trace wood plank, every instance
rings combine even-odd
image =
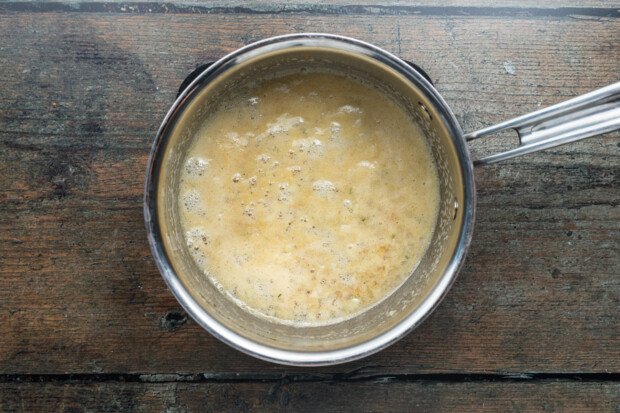
[[[620,71],[619,20],[604,20],[390,16],[242,15],[145,15],[61,13],[0,14],[0,236],[0,372],[33,373],[306,371],[261,363],[220,343],[185,317],[161,279],[150,256],[143,229],[141,199],[145,164],[152,139],[184,76],[197,65],[259,38],[296,31],[333,31],[370,41],[423,66],[430,74],[467,131],[548,105],[618,80]],[[618,303],[620,299],[618,176],[620,150],[616,133],[477,170],[479,209],[472,249],[463,272],[445,301],[424,325],[396,345],[363,361],[314,371],[344,372],[359,368],[368,373],[525,372],[620,372]],[[485,150],[500,150],[503,140],[485,140]],[[514,76],[505,66],[514,65]]]
[[[617,3],[612,0],[564,0],[554,1],[552,5],[534,0],[443,0],[439,1],[427,0],[355,0],[298,0],[284,4],[271,0],[253,0],[249,1],[231,0],[196,0],[185,2],[172,2],[164,0],[147,1],[141,0],[108,0],[104,2],[97,0],[82,0],[67,3],[71,8],[84,11],[90,11],[97,10],[97,5],[94,9],[92,4],[101,4],[101,8],[116,10],[115,4],[126,5],[121,12],[136,12],[142,3],[146,9],[151,8],[150,13],[159,11],[158,5],[169,5],[168,11],[179,10],[186,12],[191,12],[208,8],[216,9],[233,9],[252,10],[260,12],[289,12],[310,11],[323,12],[336,10],[340,8],[349,9],[357,9],[360,5],[369,11],[386,12],[385,8],[392,8],[400,11],[420,7],[447,8],[459,9],[466,8],[484,8],[495,9],[500,8],[533,9],[588,8],[600,8],[617,9]],[[30,10],[40,10],[47,2],[34,2],[30,0],[11,0],[11,4],[29,4],[17,9],[21,11]]]
[[[419,412],[491,411],[546,412],[593,412],[600,413],[617,411],[620,401],[620,386],[616,383],[580,383],[556,381],[531,383],[490,383],[392,382],[387,380],[378,382],[349,383],[293,382],[257,383],[102,383],[0,383],[0,410],[7,412],[105,411],[110,412],[241,412],[245,411],[272,412],[288,411],[307,412],[336,412],[349,411],[372,412],[398,411]]]

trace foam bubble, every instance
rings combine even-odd
[[[376,163],[363,160],[363,161],[358,162],[357,165],[359,167],[369,169],[375,169],[376,165]]]
[[[216,288],[217,290],[222,292],[225,290],[224,287],[214,276],[210,275],[208,278],[209,280]]]
[[[351,285],[355,284],[357,280],[355,276],[347,273],[348,274],[340,274],[339,277],[341,282],[346,285]]]
[[[345,106],[341,106],[338,110],[338,112],[343,113],[362,113],[362,112],[361,108],[355,106],[349,105],[343,105]]]
[[[256,137],[257,141],[260,141],[264,139],[269,136],[277,135],[285,133],[288,133],[291,129],[304,123],[304,119],[300,116],[290,116],[287,114],[283,114],[276,119],[275,122],[269,123],[267,127],[267,130]]]
[[[331,193],[335,192],[339,191],[338,190],[334,184],[330,181],[326,180],[318,180],[313,183],[313,190],[322,196],[326,196]]]
[[[200,157],[191,157],[185,161],[185,172],[190,176],[196,177],[203,175],[211,160]]]
[[[243,210],[243,215],[253,218],[255,217],[255,204],[252,202],[249,203]]]
[[[318,136],[322,136],[325,135],[325,129],[318,127],[314,127],[313,129],[313,133]]]
[[[292,128],[296,126],[300,125],[304,123],[304,119],[300,116],[289,116],[285,115],[278,116],[277,121],[269,125],[268,132],[272,133],[276,133],[287,132]]]
[[[205,254],[200,250],[190,249],[190,253],[195,262],[199,267],[203,267],[207,264],[207,260]]]
[[[260,99],[259,97],[251,97],[248,99],[248,103],[253,106],[257,105],[259,103]]]
[[[185,192],[182,196],[184,206],[187,212],[188,212],[200,215],[204,215],[205,213],[204,207],[202,205],[202,199],[201,194],[196,190],[192,189]]]
[[[204,248],[210,243],[210,238],[207,233],[203,228],[198,227],[194,227],[189,230],[185,233],[185,238],[186,244],[192,257],[198,266],[202,266],[206,265],[206,256],[204,252]]]
[[[207,246],[210,242],[210,238],[204,228],[194,227],[187,231],[185,235],[187,245],[190,249],[199,250],[203,246]]]
[[[282,93],[287,93],[291,90],[286,85],[282,85],[277,87],[276,86],[275,90]]]
[[[248,136],[240,136],[238,133],[234,132],[230,132],[226,134],[226,137],[236,145],[236,146],[241,147],[245,147],[249,144]]]
[[[256,157],[256,160],[261,162],[265,164],[272,158],[267,154],[261,154]]]
[[[279,184],[279,188],[278,197],[277,196],[278,201],[289,201],[291,196],[291,194],[288,183],[284,182]]]
[[[319,157],[323,154],[324,148],[321,140],[314,138],[316,139],[297,139],[292,142],[292,148],[297,151],[301,153],[307,153],[311,157],[315,158]]]
[[[339,140],[341,136],[342,127],[340,123],[336,122],[331,122],[330,129],[331,134],[330,139],[330,140],[334,141],[335,140]]]
[[[355,297],[354,297],[349,300],[350,304],[356,307],[361,303],[361,300],[359,298]]]
[[[351,200],[347,199],[346,198],[343,202],[343,206],[350,212],[354,211],[353,210],[353,204]]]

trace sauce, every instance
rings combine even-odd
[[[325,325],[347,319],[378,303],[404,282],[418,264],[429,245],[438,214],[439,184],[430,150],[420,130],[401,107],[377,90],[358,81],[333,74],[305,73],[268,80],[243,91],[209,115],[196,135],[185,160],[181,179],[179,203],[181,222],[187,244],[198,266],[208,278],[236,303],[252,313],[287,325]]]

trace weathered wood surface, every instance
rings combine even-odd
[[[467,9],[476,8],[494,9],[503,8],[514,8],[525,14],[531,9],[555,9],[570,8],[583,9],[592,8],[613,10],[618,8],[618,2],[614,0],[558,0],[551,3],[534,0],[444,0],[440,1],[430,0],[359,0],[355,1],[347,0],[297,0],[289,2],[280,2],[272,0],[197,0],[177,2],[164,0],[147,1],[141,0],[108,0],[104,2],[97,0],[88,0],[60,2],[24,0],[12,0],[5,3],[19,4],[30,4],[25,9],[35,9],[39,10],[48,7],[61,7],[68,4],[72,10],[84,11],[93,10],[93,4],[99,3],[103,9],[115,4],[122,6],[124,12],[132,12],[137,11],[141,4],[150,5],[153,13],[153,5],[164,4],[171,6],[168,11],[179,10],[195,11],[212,8],[225,9],[237,8],[248,9],[263,12],[281,12],[318,11],[332,13],[335,7],[352,10],[356,7],[361,6],[379,12],[390,13],[390,10],[396,12],[419,7]],[[25,6],[19,6],[18,10],[23,10]],[[49,3],[58,3],[52,6]]]
[[[332,412],[355,411],[380,412],[451,412],[490,411],[598,413],[617,411],[620,403],[620,386],[616,383],[570,383],[553,381],[538,383],[448,383],[392,382],[386,380],[378,382],[351,383],[293,382],[258,383],[186,383],[180,382],[158,383],[0,383],[0,410],[7,412],[83,412],[94,411],[117,412],[238,412],[253,411],[276,412]]]
[[[320,15],[315,13],[261,14],[228,13],[219,15],[7,12],[0,15],[0,373],[243,373],[304,371],[259,362],[223,345],[186,318],[161,279],[148,250],[142,219],[143,174],[151,141],[184,76],[199,63],[214,59],[246,43],[268,36],[299,31],[336,32],[370,41],[425,67],[467,131],[548,105],[618,80],[620,73],[619,19],[558,17],[506,18],[447,16]],[[618,184],[619,144],[616,133],[476,170],[479,197],[476,229],[467,264],[443,304],[419,329],[389,349],[356,363],[310,371],[314,372],[345,372],[360,368],[367,374],[538,372],[607,374],[620,372],[619,316],[620,285]],[[598,394],[607,385],[591,384],[582,388],[559,385],[558,398],[577,389]],[[163,403],[153,387],[140,390],[155,403]],[[500,140],[487,140],[482,144],[491,151],[501,148]],[[574,402],[585,408],[587,399],[575,391]],[[410,385],[413,397],[431,388]],[[506,387],[506,404],[520,391]],[[68,398],[77,397],[78,387],[66,387]],[[250,397],[266,390],[258,385],[248,390]],[[323,383],[317,391],[336,391]],[[535,411],[544,393],[530,405]],[[22,389],[36,389],[36,383]]]

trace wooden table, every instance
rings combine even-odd
[[[410,5],[400,1],[319,2],[302,1],[286,6],[255,0],[249,3],[215,1],[194,4],[86,2],[66,3],[12,2],[0,4],[0,411],[103,411],[340,411],[348,409],[375,411],[620,411],[620,377],[619,134],[610,134],[475,170],[479,211],[472,246],[464,270],[440,307],[422,326],[397,344],[369,358],[344,365],[314,369],[285,367],[258,361],[222,344],[187,317],[162,281],[149,252],[142,217],[142,197],[145,166],[152,139],[183,78],[197,66],[250,42],[272,35],[305,31],[340,33],[369,41],[425,68],[467,132],[608,85],[620,79],[620,17],[619,2],[563,0],[550,7],[539,1],[446,0],[441,5],[425,0]],[[474,154],[496,152],[509,141],[489,138],[473,146]]]

